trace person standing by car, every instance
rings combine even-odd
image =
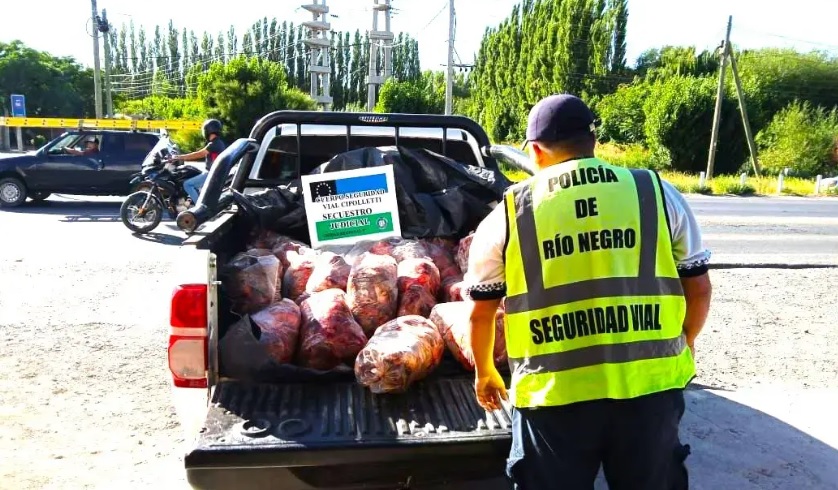
[[[218,155],[226,149],[226,145],[220,137],[222,126],[221,122],[215,119],[207,119],[202,126],[202,133],[208,145],[194,152],[175,156],[174,155],[173,160],[178,161],[198,161],[205,158],[206,165],[205,169],[198,175],[189,179],[184,182],[184,188],[192,200],[193,205],[197,203],[200,192],[207,178],[208,172]]]
[[[471,340],[476,370],[475,389],[478,402],[485,410],[499,410],[503,398],[512,403],[512,446],[506,470],[516,490],[591,489],[601,464],[611,490],[683,490],[689,487],[685,461],[690,449],[680,443],[679,426],[685,407],[683,390],[695,375],[694,344],[710,309],[711,285],[708,273],[709,251],[703,247],[699,226],[684,197],[653,171],[615,167],[593,156],[596,142],[594,115],[581,99],[564,93],[541,100],[530,112],[526,136],[529,154],[538,169],[535,176],[510,188],[501,202],[478,227],[470,249],[465,295],[472,299]],[[505,297],[505,339],[512,373],[509,395],[493,361],[495,313]]]

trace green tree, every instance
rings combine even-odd
[[[94,114],[93,87],[93,70],[83,68],[72,57],[56,57],[44,52],[29,48],[20,41],[13,41],[9,43],[0,43],[0,105],[9,109],[8,102],[12,93],[26,95],[27,115],[49,117],[89,117]]]
[[[227,63],[213,62],[207,71],[199,77],[197,95],[208,116],[217,118],[225,124],[225,137],[229,139],[246,136],[256,121],[269,112],[282,109],[314,110],[317,106],[310,97],[298,90],[289,86],[284,68],[281,64],[253,57],[238,56]]]

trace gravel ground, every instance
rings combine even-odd
[[[126,266],[98,262],[74,265],[54,261],[27,260],[0,265],[0,328],[4,337],[0,345],[0,390],[5,397],[0,413],[3,429],[0,439],[0,489],[87,488],[169,488],[183,481],[179,451],[183,441],[170,403],[165,366],[165,312],[149,313],[164,307],[170,285],[165,282],[166,263],[136,263]],[[838,387],[838,343],[831,334],[835,332],[831,302],[838,280],[833,270],[736,270],[714,272],[715,296],[711,318],[697,346],[699,369],[697,383],[718,388],[731,389],[768,383],[800,387]]]

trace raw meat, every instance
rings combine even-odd
[[[399,309],[396,316],[417,315],[427,318],[436,302],[436,297],[439,291],[440,283],[439,272],[433,262],[428,259],[405,259],[398,266]]]
[[[436,325],[445,342],[448,349],[464,368],[470,371],[474,371],[474,359],[470,344],[470,315],[472,308],[472,302],[457,302],[453,303],[442,303],[435,306],[430,315],[430,321]],[[503,366],[507,361],[503,309],[499,308],[495,318],[495,341],[493,353],[494,362],[496,366]]]
[[[474,236],[474,233],[472,233],[461,240],[458,247],[457,256],[456,260],[458,265],[463,273],[466,273],[467,271],[469,256],[470,246]]]
[[[463,301],[462,290],[464,285],[463,280],[464,278],[462,273],[457,275],[448,277],[442,281],[440,292],[440,299],[442,303]]]
[[[409,258],[399,263],[397,268],[399,292],[403,292],[413,285],[419,285],[426,289],[429,294],[434,297],[438,294],[440,286],[440,274],[438,269],[434,263],[429,259],[415,258]]]
[[[292,363],[298,344],[301,319],[301,314],[299,306],[289,299],[284,299],[265,309],[251,315],[251,320],[260,330],[259,342],[266,347],[268,353],[272,359],[282,364]]]
[[[389,241],[392,246],[392,252],[389,254],[399,263],[405,260],[412,259],[425,259],[430,258],[430,254],[424,244],[416,240],[408,240],[397,238],[389,239]]]
[[[313,271],[307,282],[305,291],[309,293],[317,292],[334,288],[340,289],[345,291],[347,287],[348,278],[351,268],[342,257],[331,252],[323,252],[317,258],[314,263]]]
[[[305,292],[308,281],[314,270],[315,262],[317,256],[313,254],[307,254],[303,255],[294,251],[289,251],[286,256],[289,264],[284,277],[284,296],[293,300],[297,300],[299,296]]]
[[[311,296],[311,293],[305,292],[299,296],[295,301],[294,299],[295,303],[299,306],[300,305],[307,299]]]
[[[429,241],[425,241],[424,244],[430,258],[432,259],[438,270],[442,280],[461,274],[461,270],[457,265],[451,252],[446,246]]]
[[[302,322],[300,332],[300,349],[298,355],[299,364],[304,367],[325,371],[333,369],[342,364],[350,365],[367,342],[367,337],[361,327],[354,318],[346,302],[346,294],[337,288],[314,293],[301,304]]]
[[[428,292],[427,288],[419,284],[412,284],[405,290],[399,292],[399,308],[397,314],[398,317],[413,315],[421,316],[427,319],[436,303],[436,298]]]
[[[280,237],[276,242],[272,248],[273,253],[280,261],[286,271],[290,265],[287,258],[287,254],[292,251],[304,255],[315,252],[302,243],[286,237]]]
[[[264,255],[262,250],[256,250],[237,254],[224,268],[221,272],[222,279],[232,304],[233,310],[239,313],[252,313],[267,307],[280,297],[282,268],[278,259],[271,254]]]
[[[400,393],[406,391],[411,384],[425,377],[440,363],[444,350],[444,342],[436,326],[421,316],[404,316],[391,321],[380,327],[358,355],[355,364],[355,373],[357,381],[370,389],[374,393]]]
[[[372,335],[378,327],[395,318],[398,308],[397,267],[395,259],[389,256],[368,253],[363,255],[350,272],[347,288],[347,301],[350,309],[358,322],[368,336]]]

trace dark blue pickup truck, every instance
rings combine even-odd
[[[43,200],[53,193],[95,196],[113,195],[122,196],[130,193],[130,176],[140,170],[143,159],[161,137],[155,133],[99,130],[66,132],[36,151],[24,154],[0,154],[0,207],[14,207],[23,204],[27,197],[33,200]],[[91,148],[94,140],[98,143],[98,151],[84,151]]]

